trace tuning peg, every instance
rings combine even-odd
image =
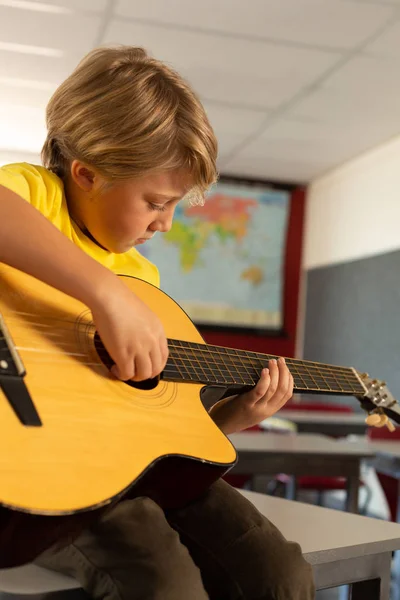
[[[389,420],[388,421],[386,425],[390,432],[393,433],[396,429],[396,428],[393,423]]]
[[[378,425],[381,421],[381,417],[380,415],[376,413],[371,413],[373,414],[369,414],[366,418],[365,421],[368,426],[378,426]]]
[[[367,373],[363,373],[360,375],[362,379],[365,379],[369,377],[369,374]]]
[[[384,414],[382,415],[381,416],[381,421],[378,427],[383,427],[387,425],[389,421],[388,416]]]
[[[366,417],[365,421],[367,425],[379,428],[386,426],[389,430],[391,432],[395,431],[395,427],[386,414],[372,413]]]

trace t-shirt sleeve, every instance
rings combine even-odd
[[[51,220],[59,209],[59,201],[61,198],[59,191],[60,183],[57,177],[42,167],[32,165],[25,163],[17,163],[4,166],[0,168],[0,185],[12,191],[24,199],[41,212],[46,217]]]

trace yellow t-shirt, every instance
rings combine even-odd
[[[41,166],[36,166],[25,163],[17,163],[4,166],[0,168],[0,184],[22,197],[37,209],[65,235],[90,256],[117,274],[135,276],[159,287],[159,273],[157,267],[144,257],[134,248],[125,253],[115,254],[102,249],[83,233],[70,217],[64,192],[63,184],[59,177]]]

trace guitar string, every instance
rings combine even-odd
[[[358,378],[354,374],[350,368],[343,371],[339,368],[337,371],[335,367],[326,368],[303,366],[302,364],[291,359],[286,359],[288,368],[298,375],[303,375],[307,377],[328,378],[337,375],[345,375],[345,378],[359,382]],[[244,368],[248,371],[247,366],[242,363],[242,358],[250,362],[252,369],[256,369],[255,361],[250,358],[231,355],[225,355],[230,358],[230,362],[225,362],[222,355],[215,355],[220,361],[211,365],[216,368],[223,367],[225,371],[231,368]],[[175,347],[171,345],[173,352],[170,353],[169,358],[185,361],[189,361],[189,367],[193,369],[193,365],[190,365],[190,361],[196,359],[196,354],[192,357],[188,357],[186,351],[182,351],[181,347]],[[21,351],[48,354],[59,354],[57,351],[44,349],[19,346],[15,346],[16,350]],[[72,352],[62,352],[67,356],[84,357],[88,355],[84,353]],[[101,349],[96,352],[104,358],[109,356],[106,350]],[[8,348],[0,349],[0,352],[9,352]],[[257,357],[259,363],[263,358]],[[261,371],[261,365],[258,365]]]
[[[348,382],[344,382],[338,386],[338,382],[320,381],[316,379],[312,382],[304,381],[303,377],[297,373],[293,373],[295,385],[295,389],[325,391],[332,391],[336,393],[346,393],[350,392],[354,394],[364,392],[363,386],[357,381],[355,386]],[[197,374],[199,373],[189,372],[189,380],[194,382],[207,383],[217,383],[241,385],[256,385],[258,378],[251,374],[231,373],[230,377],[222,376],[211,369],[211,373]],[[178,376],[186,382],[188,379],[178,366],[171,365],[167,365],[163,371],[163,373],[167,378],[174,379]],[[84,361],[77,359],[80,365],[104,369],[109,369],[102,363],[95,363]],[[65,361],[62,360],[46,359],[46,365],[65,365]],[[36,364],[43,364],[43,360],[39,360]],[[80,355],[73,355],[75,359]]]

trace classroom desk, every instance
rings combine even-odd
[[[361,463],[362,459],[371,459],[374,455],[374,451],[363,443],[357,443],[331,439],[325,436],[314,434],[286,434],[249,432],[233,434],[228,436],[238,451],[239,459],[238,464],[229,472],[239,474],[245,474],[253,476],[262,475],[275,475],[282,473],[294,476],[292,485],[288,486],[287,493],[287,498],[296,499],[296,483],[295,478],[302,475],[319,476],[341,476],[347,478],[346,510],[354,513],[358,512],[358,497]]]

